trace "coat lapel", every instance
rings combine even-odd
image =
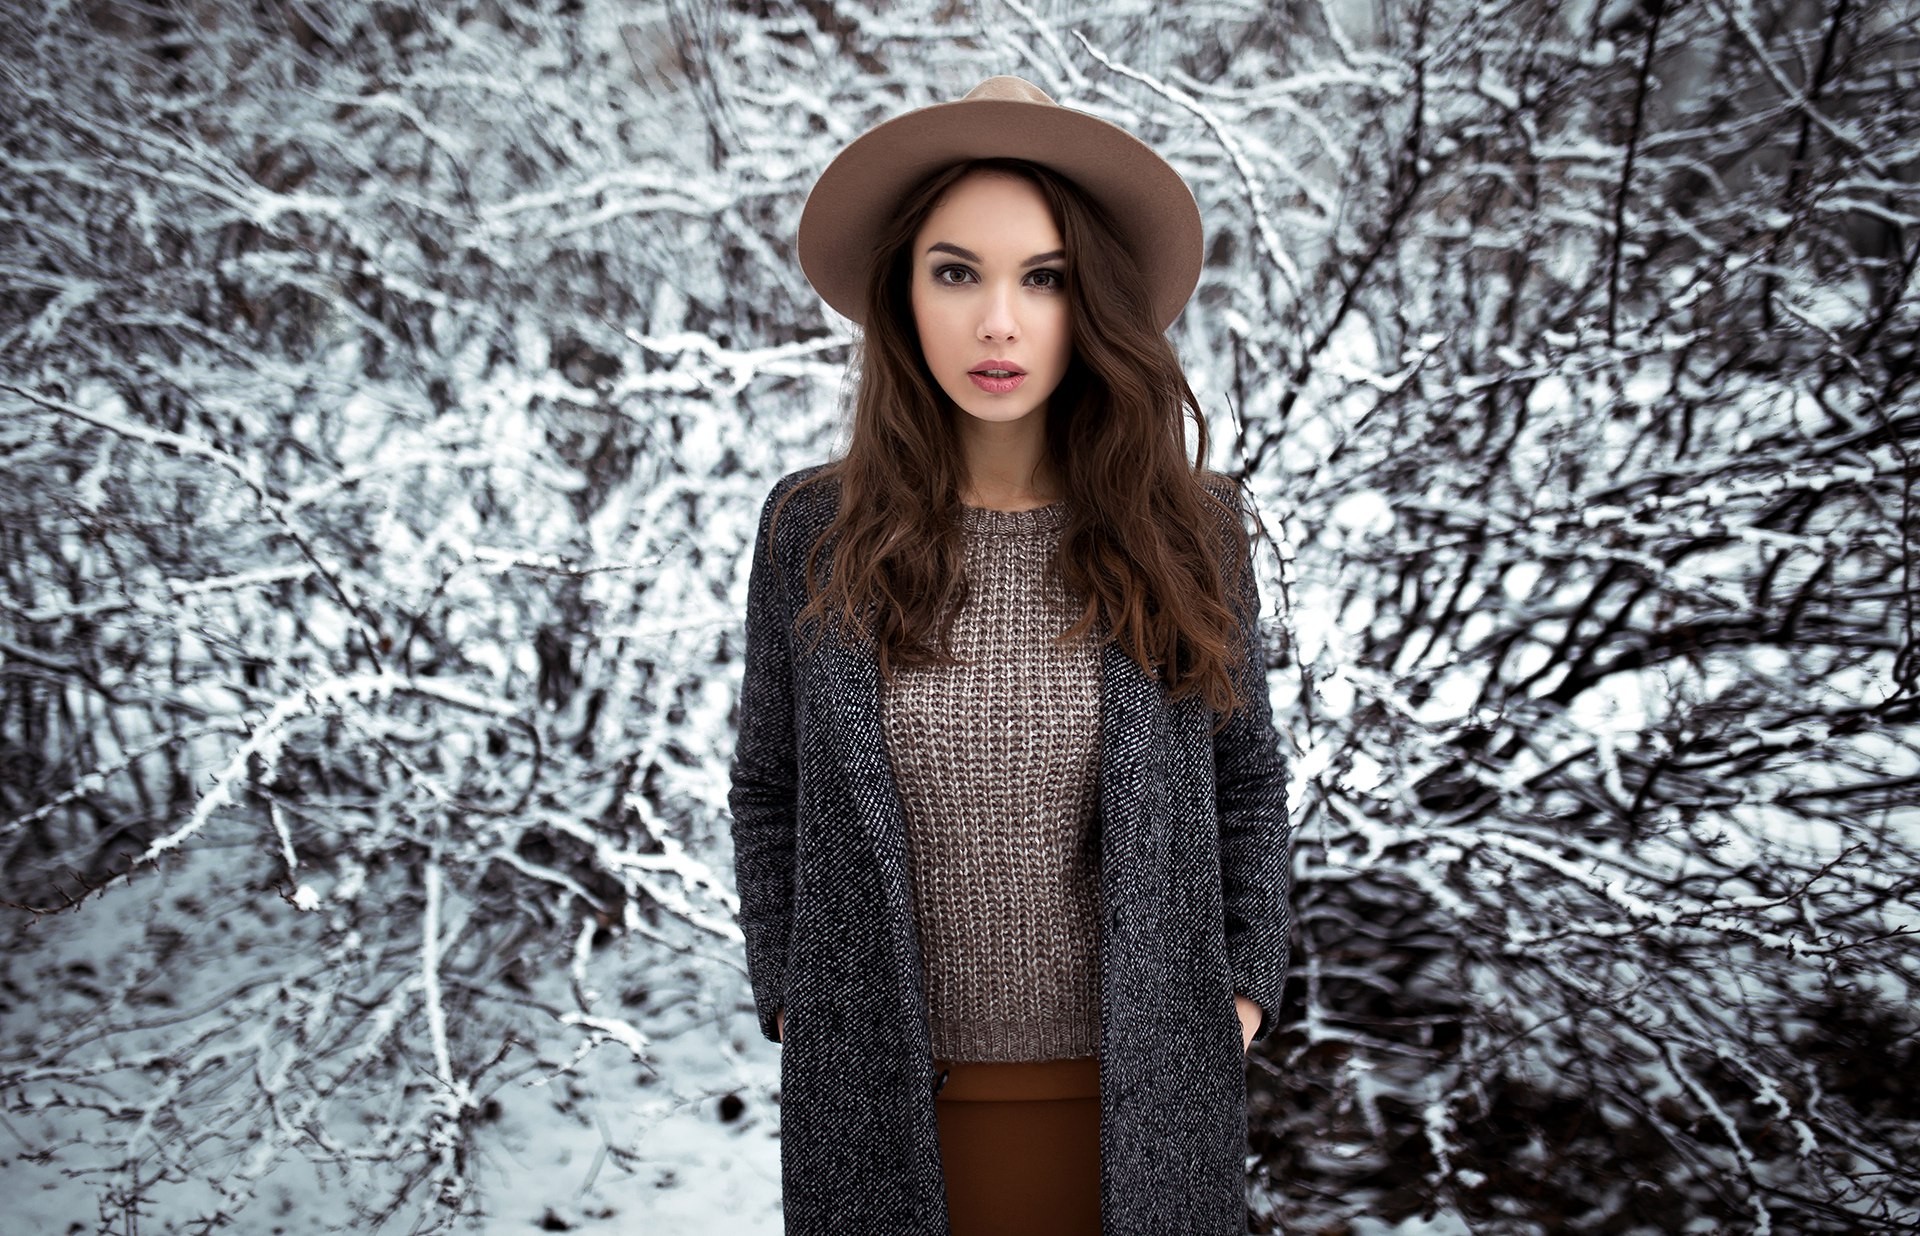
[[[1139,793],[1149,774],[1150,753],[1157,734],[1161,696],[1159,685],[1116,643],[1109,641],[1102,645],[1102,731],[1098,795],[1103,901],[1110,913],[1119,908],[1119,890],[1133,885],[1115,878],[1131,866],[1130,856],[1140,840]]]
[[[904,815],[885,742],[879,691],[879,671],[870,644],[850,645],[831,637],[822,642],[820,671],[828,690],[830,703],[827,726],[838,767],[858,805],[857,818],[878,864],[888,908],[899,916],[896,921],[912,924],[910,860]]]

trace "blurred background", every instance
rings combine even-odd
[[[778,1051],[755,1028],[737,926],[726,804],[750,540],[768,487],[843,443],[849,328],[810,292],[791,245],[804,194],[833,152],[874,122],[1010,72],[1142,136],[1188,177],[1208,226],[1207,269],[1173,337],[1211,422],[1211,465],[1248,479],[1265,526],[1259,562],[1275,704],[1290,750],[1299,914],[1287,1024],[1249,1063],[1252,1229],[1301,1233],[1872,1233],[1920,1229],[1920,662],[1915,449],[1920,449],[1920,1],[1413,0],[622,3],[86,1],[10,6],[0,20],[0,1157],[12,1232],[779,1231]]]

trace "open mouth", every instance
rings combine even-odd
[[[1026,375],[1024,372],[992,371],[971,371],[969,377],[976,387],[989,393],[1002,394],[1012,392],[1023,382]],[[995,376],[1001,373],[1005,376]]]

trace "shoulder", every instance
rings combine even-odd
[[[797,547],[804,549],[828,526],[837,510],[839,483],[834,461],[805,466],[784,474],[772,485],[762,505],[759,533],[782,555]]]
[[[784,474],[773,485],[769,497],[778,498],[789,492],[811,485],[817,480],[824,483],[822,487],[832,487],[836,461],[827,461],[802,467]]]
[[[1233,476],[1206,468],[1195,470],[1194,479],[1214,498],[1231,507],[1244,505],[1245,485]]]
[[[1216,521],[1216,528],[1229,546],[1243,545],[1247,537],[1246,522],[1252,511],[1252,504],[1244,483],[1232,476],[1203,468],[1195,472],[1195,480],[1212,500],[1211,513]]]

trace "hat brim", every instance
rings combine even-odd
[[[864,277],[867,262],[907,192],[926,177],[953,164],[979,158],[1012,157],[1045,165],[1070,179],[1105,209],[1145,278],[1156,323],[1163,331],[1177,318],[1197,284],[1203,258],[1203,232],[1197,203],[1183,178],[1152,149],[1124,129],[1084,112],[1055,104],[1002,99],[964,99],[916,109],[880,123],[847,145],[821,173],[803,208],[797,231],[798,256],[804,273],[825,301],[841,315],[864,325],[866,309]]]

